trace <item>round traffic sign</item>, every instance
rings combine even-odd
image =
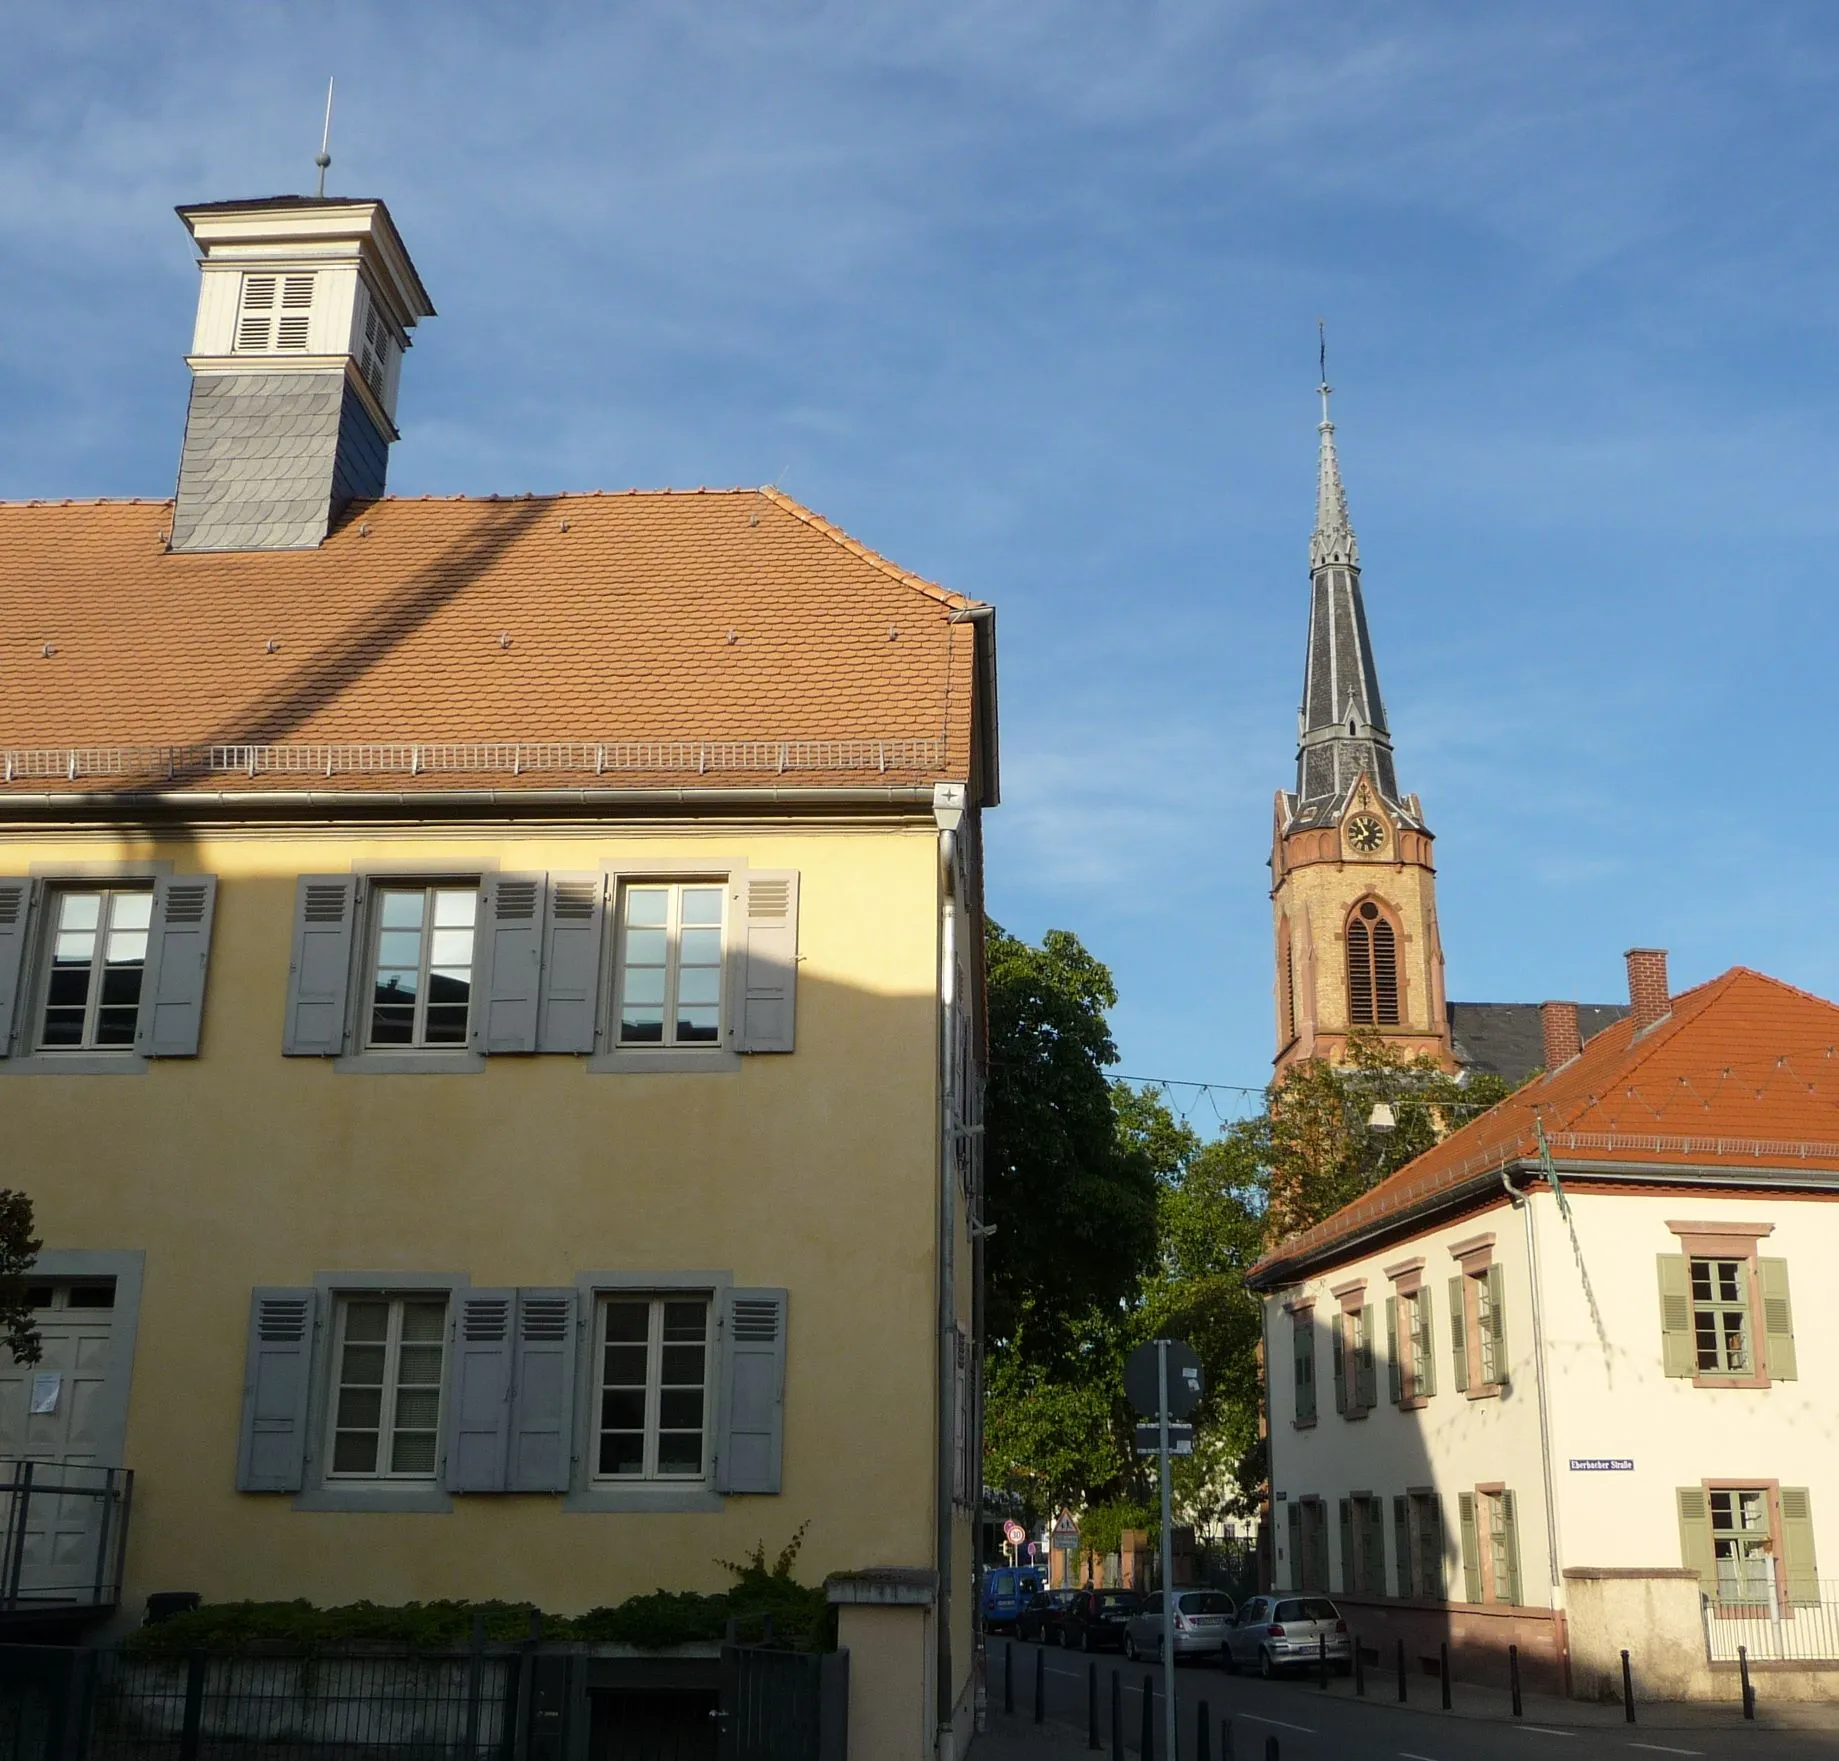
[[[1159,1347],[1167,1346],[1168,1416],[1173,1420],[1187,1419],[1198,1406],[1202,1391],[1201,1365],[1197,1356],[1187,1343],[1175,1341],[1151,1342],[1137,1346],[1127,1357],[1123,1375],[1125,1392],[1132,1406],[1147,1417],[1156,1418],[1159,1410]]]
[[[1022,1525],[1013,1519],[1008,1519],[1004,1525],[1004,1531],[1005,1537],[1010,1544],[1019,1546],[1026,1538],[1026,1531]]]

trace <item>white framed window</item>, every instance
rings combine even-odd
[[[600,1299],[597,1331],[595,1479],[602,1481],[701,1481],[708,1473],[708,1455],[711,1298],[705,1293],[661,1295],[610,1295]]]
[[[327,1479],[335,1481],[357,1480],[432,1483],[436,1474],[448,1307],[446,1295],[345,1295],[336,1299]]]
[[[1709,1492],[1713,1556],[1715,1564],[1718,1602],[1726,1604],[1769,1604],[1773,1587],[1772,1540],[1768,1489],[1725,1488]]]
[[[726,883],[704,880],[676,882],[628,882],[621,887],[616,968],[616,1043],[622,1047],[716,1047],[722,1043]]]
[[[376,1049],[463,1047],[468,1043],[479,897],[476,882],[377,886],[372,895],[370,957],[371,990],[365,1045]]]
[[[1689,1261],[1696,1359],[1700,1373],[1748,1375],[1754,1368],[1750,1340],[1750,1263],[1747,1259],[1693,1258]]]
[[[119,888],[68,887],[51,892],[37,1046],[44,1051],[134,1048],[153,909],[151,885]]]

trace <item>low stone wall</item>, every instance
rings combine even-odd
[[[1421,1694],[1420,1684],[1437,1671],[1441,1644],[1449,1644],[1452,1680],[1506,1689],[1509,1679],[1509,1647],[1517,1646],[1524,1691],[1560,1695],[1566,1693],[1564,1617],[1548,1609],[1510,1605],[1434,1603],[1373,1598],[1337,1593],[1333,1597],[1362,1645],[1379,1651],[1379,1662],[1367,1665],[1393,1679],[1399,1640],[1403,1640],[1413,1696]]]

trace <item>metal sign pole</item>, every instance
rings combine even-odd
[[[1174,1589],[1172,1581],[1172,1521],[1170,1471],[1168,1340],[1157,1340],[1159,1400],[1158,1404],[1161,1517],[1161,1569],[1163,1600],[1164,1745],[1166,1761],[1178,1761],[1178,1722],[1176,1700],[1176,1658],[1174,1640]]]

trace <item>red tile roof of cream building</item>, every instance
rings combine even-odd
[[[1252,1281],[1267,1287],[1445,1200],[1515,1164],[1537,1164],[1540,1126],[1562,1180],[1573,1167],[1612,1177],[1620,1169],[1665,1167],[1715,1178],[1723,1170],[1839,1171],[1839,1006],[1747,968],[1738,967],[1672,999],[1671,1012],[1643,1034],[1630,1016],[1588,1040],[1581,1054],[1524,1087],[1319,1224],[1284,1241],[1252,1269]]]
[[[171,502],[0,503],[0,800],[104,793],[702,787],[837,789],[972,779],[983,800],[995,799],[993,644],[985,607],[895,566],[775,489],[451,499],[389,499],[353,507],[318,549],[177,554],[167,549]]]

